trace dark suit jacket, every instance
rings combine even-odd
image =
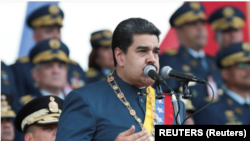
[[[64,102],[64,106],[59,120],[59,124],[57,134],[56,141],[82,141],[99,140],[108,141],[115,140],[118,134],[128,129],[133,125],[135,125],[135,132],[141,131],[141,127],[139,125],[135,120],[133,116],[130,115],[128,110],[118,98],[109,84],[106,79],[86,86],[82,88],[72,91],[66,98]],[[117,83],[121,89],[132,108],[136,111],[136,115],[144,122],[145,115],[146,111],[146,97],[142,93],[146,93],[146,89],[140,89],[129,84],[125,82],[114,73],[113,75]],[[180,116],[183,120],[185,116],[185,108],[183,103],[181,101]],[[143,95],[137,95],[138,92],[139,92]]]

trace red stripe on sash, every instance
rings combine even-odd
[[[163,99],[165,100],[164,103],[164,125],[173,125],[173,116],[174,114],[172,102],[171,95],[165,94],[164,93],[165,98]]]

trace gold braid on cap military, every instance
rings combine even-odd
[[[28,103],[21,109],[16,118],[16,120],[15,124],[17,129],[22,132],[26,132],[24,131],[27,130],[28,127],[34,124],[38,124],[42,125],[45,124],[49,124],[58,123],[59,118],[62,110],[63,100],[56,96],[43,96],[34,99]]]
[[[13,111],[11,107],[12,101],[12,96],[8,94],[1,94],[1,118],[14,118],[16,116],[14,111]]]

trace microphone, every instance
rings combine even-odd
[[[200,83],[206,83],[206,81],[202,79],[198,78],[194,76],[188,75],[174,70],[170,67],[168,66],[166,66],[162,68],[161,71],[161,76],[163,76],[163,78],[167,78],[171,77],[179,79],[181,82],[181,80],[184,81],[192,81]]]
[[[165,81],[156,71],[156,67],[152,65],[149,65],[144,68],[144,73],[147,77],[148,76],[154,80],[159,82],[160,83],[165,84],[163,85],[167,85]]]

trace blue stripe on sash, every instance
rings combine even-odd
[[[164,99],[160,100],[155,99],[155,108],[158,119],[157,120],[157,125],[163,125],[164,123],[164,113],[165,109],[163,108],[165,108],[164,103]],[[156,90],[155,91],[155,95],[157,95]]]

